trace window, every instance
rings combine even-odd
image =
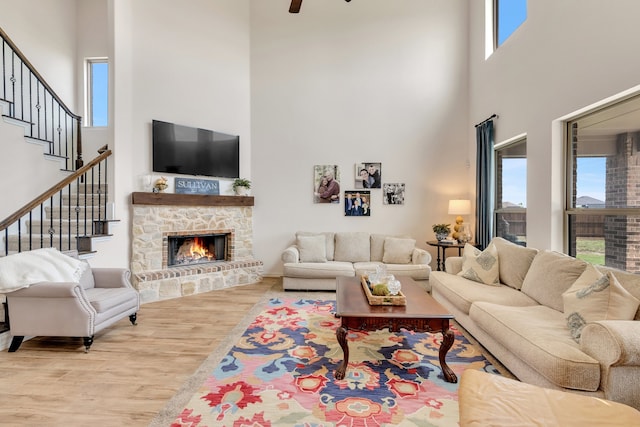
[[[604,265],[633,272],[640,273],[640,96],[635,96],[605,107],[568,122],[566,131],[567,149],[567,178],[566,225],[567,253],[598,265]]]
[[[108,125],[108,63],[106,58],[99,58],[97,59],[88,59],[86,70],[86,109],[85,116],[86,126],[95,127],[103,127]]]
[[[495,27],[494,32],[495,42],[495,48],[501,46],[506,39],[514,33],[516,29],[522,25],[527,17],[527,0],[494,0],[494,23]]]
[[[526,139],[523,135],[518,137],[495,146],[495,166],[496,172],[495,187],[494,229],[496,235],[526,247],[526,196],[527,172]]]

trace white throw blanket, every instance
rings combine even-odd
[[[42,281],[61,282],[78,282],[87,264],[82,261],[66,255],[53,248],[43,248],[19,253],[0,258],[0,294],[14,291]]]

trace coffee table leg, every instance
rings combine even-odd
[[[446,382],[457,383],[457,377],[456,375],[447,364],[445,358],[447,353],[452,346],[454,342],[455,336],[452,330],[446,329],[442,331],[443,336],[443,340],[439,350],[439,359],[441,367]]]
[[[349,358],[349,354],[347,338],[347,329],[341,326],[336,329],[336,335],[338,342],[343,350],[343,354],[344,358],[336,370],[334,374],[335,379],[340,380],[344,378],[346,373],[346,369],[348,365]]]

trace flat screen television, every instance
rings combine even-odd
[[[153,172],[232,178],[239,178],[239,136],[230,135],[218,132],[160,121],[152,120],[153,157]]]

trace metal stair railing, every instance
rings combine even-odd
[[[108,165],[107,160],[113,153],[105,146],[99,151],[100,155],[64,179],[0,222],[0,232],[4,237],[3,251],[0,248],[0,256],[41,248],[54,247],[62,251],[76,249],[81,253],[86,251],[79,247],[78,239],[104,233],[104,224],[107,220],[107,198],[106,189]],[[33,223],[40,224],[33,228]],[[65,197],[69,202],[64,204]]]
[[[0,99],[9,103],[9,110],[7,116],[26,124],[28,137],[48,144],[47,155],[64,158],[66,170],[76,170],[83,166],[81,128],[82,117],[72,112],[38,72],[2,29],[0,27],[0,40],[1,44],[0,55],[1,79],[0,86]]]

